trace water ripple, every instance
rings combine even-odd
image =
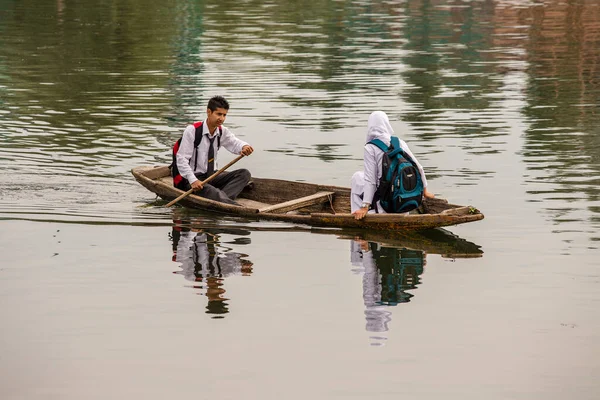
[[[145,196],[132,180],[128,170],[135,165],[168,162],[169,148],[187,123],[204,115],[207,97],[220,92],[232,99],[230,126],[281,167],[267,168],[255,163],[257,171],[284,170],[292,157],[314,175],[302,178],[308,180],[341,176],[359,167],[366,117],[375,108],[387,111],[398,134],[410,143],[434,183],[447,189],[464,186],[493,191],[498,187],[525,187],[526,201],[536,203],[551,221],[583,231],[585,224],[598,229],[598,178],[600,174],[598,127],[600,44],[597,11],[586,2],[568,18],[562,18],[574,7],[549,0],[542,2],[499,1],[492,4],[474,2],[467,4],[430,2],[376,3],[364,1],[336,2],[324,6],[316,13],[292,3],[267,1],[249,8],[244,2],[224,9],[215,4],[184,4],[140,10],[147,20],[161,22],[144,25],[136,14],[125,32],[106,7],[72,8],[78,19],[58,18],[54,4],[39,4],[44,15],[25,21],[18,19],[20,5],[6,11],[0,39],[0,180],[2,212],[12,215],[37,211],[76,215],[79,208],[88,216],[128,219],[129,203]],[[14,185],[36,187],[36,196],[14,189]],[[59,204],[78,204],[72,210]],[[130,193],[122,198],[111,193]]]

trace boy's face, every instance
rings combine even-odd
[[[218,108],[213,111],[209,109],[207,109],[207,117],[209,125],[217,127],[221,126],[224,122],[226,118],[227,114],[227,110],[223,108]]]

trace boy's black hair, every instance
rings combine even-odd
[[[214,112],[217,108],[222,108],[226,110],[230,109],[229,108],[229,104],[228,101],[222,96],[218,95],[211,98],[208,103],[207,108]]]

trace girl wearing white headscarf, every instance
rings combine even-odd
[[[369,116],[366,143],[364,147],[364,171],[357,171],[353,176],[351,182],[351,211],[355,216],[356,219],[362,219],[369,212],[385,213],[378,200],[375,208],[370,210],[371,204],[382,174],[382,160],[384,152],[376,146],[367,143],[375,139],[379,139],[389,147],[391,138],[394,134],[387,115],[381,111],[375,111]],[[404,153],[414,160],[421,176],[424,188],[424,197],[432,198],[435,196],[427,190],[427,182],[424,170],[407,145],[403,140],[400,140],[400,145]]]

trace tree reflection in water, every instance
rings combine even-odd
[[[253,263],[245,258],[248,255],[235,252],[221,242],[221,233],[227,233],[214,230],[193,229],[175,225],[171,233],[173,253],[173,261],[181,263],[181,270],[173,273],[183,275],[187,281],[194,282],[193,288],[201,290],[199,294],[205,295],[208,300],[205,313],[211,314],[213,318],[223,318],[229,311],[229,299],[225,297],[225,278],[236,275],[249,276],[252,272]],[[248,235],[250,233],[242,230],[234,230],[233,235]],[[236,244],[245,244],[249,241],[244,238],[238,238]]]
[[[391,320],[391,313],[388,306],[395,306],[401,303],[408,303],[413,296],[409,291],[416,288],[420,283],[420,276],[423,272],[426,261],[424,251],[403,248],[385,247],[377,243],[354,238],[351,242],[351,264],[358,267],[354,272],[363,274],[363,296],[365,308],[366,328],[368,332],[378,333],[388,331],[388,324]],[[371,336],[375,341],[372,345],[381,345],[386,338],[378,336]]]

